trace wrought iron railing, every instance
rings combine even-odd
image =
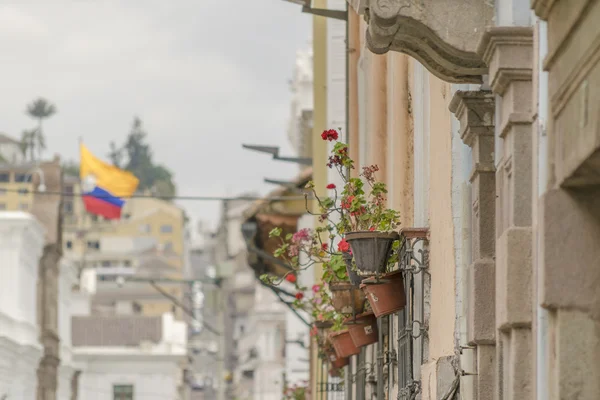
[[[406,307],[398,313],[398,342],[397,346],[398,384],[398,400],[414,400],[421,391],[420,381],[414,369],[422,364],[425,344],[423,339],[427,332],[427,327],[425,319],[425,306],[424,302],[426,278],[428,274],[428,242],[427,235],[429,231],[425,228],[408,228],[401,231],[402,245],[399,251],[399,266],[403,273],[406,298]]]

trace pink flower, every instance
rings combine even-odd
[[[312,289],[313,293],[317,293],[319,292],[321,288],[319,287],[321,286],[316,284],[312,286]]]
[[[293,242],[297,243],[308,240],[310,237],[310,231],[308,228],[304,228],[293,234],[292,239]]]

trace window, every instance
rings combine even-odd
[[[8,173],[0,173],[0,182],[5,183],[10,182],[10,174]]]
[[[134,398],[134,392],[133,385],[114,385],[113,388],[113,400],[133,400]]]
[[[72,194],[74,193],[74,189],[73,186],[69,185],[67,186],[65,186],[64,192],[68,194]]]
[[[68,201],[63,204],[63,209],[66,214],[72,214],[73,212],[73,203],[69,201]]]
[[[87,248],[90,249],[100,249],[100,245],[99,241],[87,241]]]
[[[2,188],[0,188],[0,195],[6,195],[7,191],[6,189]]]
[[[29,190],[25,188],[22,188],[18,190],[19,195],[22,196],[27,195],[29,192]]]
[[[29,204],[27,203],[19,203],[19,210],[25,211],[29,209]]]
[[[72,249],[73,245],[72,241],[67,241],[65,245],[66,248],[68,249]]]
[[[150,233],[151,229],[150,225],[149,224],[139,225],[139,231],[142,233]]]
[[[15,182],[19,183],[30,182],[31,182],[32,175],[30,174],[22,173],[18,173],[16,174],[15,175]]]
[[[165,225],[161,225],[160,232],[163,233],[172,233],[172,225],[167,224]]]
[[[171,242],[165,242],[164,245],[164,251],[172,251],[173,249],[173,243]]]
[[[131,265],[131,261],[129,260],[125,260],[123,264],[124,264],[125,267],[130,267]]]
[[[101,264],[102,267],[110,267],[112,263],[110,262],[112,261],[102,261]]]

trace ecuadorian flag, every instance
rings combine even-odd
[[[122,170],[97,158],[82,144],[80,144],[80,173],[81,185],[83,193],[83,200],[86,210],[90,213],[102,216],[108,219],[120,219],[122,208],[126,199],[132,196],[138,187],[139,181],[134,175],[127,171]]]

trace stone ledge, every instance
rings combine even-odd
[[[455,83],[481,83],[483,75],[487,74],[486,65],[476,51],[479,38],[486,26],[493,23],[494,9],[490,4],[477,0],[465,0],[458,4],[453,0],[424,0],[417,4],[411,0],[370,0],[368,15],[367,45],[374,54],[382,54],[392,50],[410,55],[419,61],[433,74],[445,81]]]

